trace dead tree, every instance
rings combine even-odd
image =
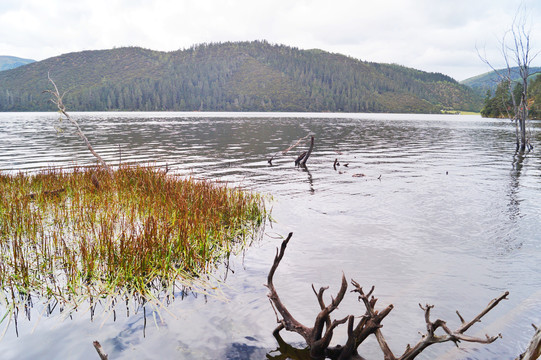
[[[533,73],[530,72],[531,64],[539,53],[532,53],[532,49],[530,39],[530,30],[526,28],[527,22],[525,17],[527,12],[524,8],[520,8],[515,17],[511,27],[502,38],[501,44],[501,53],[506,65],[505,70],[497,70],[488,60],[485,56],[478,55],[499,77],[501,82],[508,84],[508,90],[513,107],[512,118],[516,126],[516,146],[517,150],[523,152],[532,148],[526,135],[527,121],[529,117],[528,106],[529,106],[528,79]],[[518,68],[520,78],[518,82],[514,80],[513,71],[514,66]],[[513,87],[517,84],[521,85],[520,93],[518,99]]]
[[[401,356],[395,356],[388,345],[381,331],[381,321],[394,309],[392,304],[378,311],[375,307],[378,299],[373,296],[374,286],[369,292],[365,293],[360,285],[352,279],[353,291],[359,295],[359,301],[364,304],[365,312],[356,325],[354,316],[350,315],[338,320],[331,320],[331,313],[338,308],[346,293],[348,285],[345,275],[343,274],[340,288],[336,296],[331,298],[330,304],[326,305],[323,296],[328,287],[323,287],[318,291],[311,285],[320,306],[320,310],[316,317],[313,327],[305,326],[295,319],[280,299],[273,283],[274,274],[284,255],[288,243],[292,236],[291,232],[286,239],[282,242],[281,247],[277,252],[272,266],[269,272],[266,286],[269,290],[268,296],[277,317],[278,326],[274,331],[274,337],[280,340],[279,332],[284,329],[298,334],[304,338],[308,347],[308,352],[311,359],[324,359],[329,358],[334,360],[357,359],[364,359],[359,355],[358,348],[371,334],[375,336],[386,360],[408,360],[413,359],[429,346],[433,344],[451,341],[457,344],[462,341],[488,344],[493,342],[502,335],[482,338],[472,337],[464,334],[468,329],[477,322],[500,302],[508,296],[508,291],[492,300],[482,312],[467,323],[457,311],[457,313],[463,325],[454,331],[449,328],[445,321],[439,319],[435,321],[430,321],[430,311],[433,307],[432,305],[420,306],[424,312],[427,331],[414,347],[408,346]],[[347,339],[344,345],[329,346],[336,327],[347,322]],[[435,330],[442,329],[443,334],[437,335]],[[286,347],[279,341],[281,349]],[[307,353],[303,351],[303,355]]]
[[[81,129],[77,121],[72,118],[67,112],[64,104],[63,103],[63,98],[66,93],[60,94],[57,86],[48,73],[48,78],[49,82],[53,85],[54,90],[45,90],[44,92],[48,93],[52,95],[50,101],[56,105],[59,113],[63,116],[75,127],[77,135],[84,141],[88,149],[96,158],[99,164],[103,166],[108,172],[111,178],[113,177],[113,170],[105,161],[94,149],[85,135]]]

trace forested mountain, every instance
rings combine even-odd
[[[500,83],[501,79],[497,72],[492,71],[463,80],[459,83],[470,87],[478,94],[484,97],[489,90],[491,94],[494,94],[499,83]],[[514,66],[511,70],[511,78],[518,81],[520,79],[519,68]],[[530,67],[530,74],[541,73],[541,67]],[[507,74],[507,69],[499,69],[498,72],[505,75]]]
[[[511,96],[509,92],[509,82],[503,82],[499,83],[493,94],[487,93],[481,113],[482,117],[501,118],[505,118],[514,116],[514,108]],[[541,76],[537,76],[529,81],[528,92],[528,102],[529,118],[534,119],[541,119]],[[523,87],[521,83],[515,83],[511,88],[513,91],[516,101],[520,101],[520,94],[522,93]]]
[[[302,50],[282,45],[272,45],[264,41],[232,43],[204,44],[173,52],[160,52],[133,47],[72,53],[51,58],[16,69],[0,72],[0,111],[24,111],[53,110],[53,105],[42,91],[51,88],[46,79],[48,71],[62,92],[67,91],[63,101],[70,111],[109,110],[252,111],[406,112],[439,112],[443,110],[479,110],[483,100],[469,88],[442,74],[425,72],[397,65],[371,63],[319,50]]]
[[[34,62],[34,60],[29,59],[25,59],[12,56],[0,56],[0,71],[12,69],[16,68],[20,66],[28,64]]]

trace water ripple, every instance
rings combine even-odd
[[[453,319],[455,309],[481,309],[504,288],[510,290],[512,297],[488,318],[489,333],[502,332],[504,338],[487,347],[473,346],[459,352],[459,357],[477,359],[494,358],[497,353],[508,359],[518,354],[515,344],[526,344],[531,333],[528,323],[538,322],[541,250],[541,201],[541,159],[534,153],[522,158],[514,157],[514,128],[509,122],[468,116],[353,114],[101,113],[74,113],[92,144],[110,163],[137,162],[168,166],[173,175],[217,180],[273,196],[273,227],[267,233],[284,235],[293,230],[295,234],[277,279],[289,306],[310,321],[317,308],[309,284],[336,285],[342,271],[368,286],[374,284],[383,304],[392,302],[396,308],[384,327],[398,346],[411,343],[424,324],[416,303],[433,302],[443,318]],[[271,334],[275,320],[262,287],[277,241],[269,237],[249,252],[229,280],[231,304],[191,300],[171,307],[184,321],[169,321],[165,335],[152,334],[144,341],[138,331],[120,334],[113,323],[98,331],[109,339],[121,339],[125,343],[168,359],[181,353],[210,358],[219,350],[223,354],[242,351],[262,354],[275,346]],[[95,161],[81,141],[68,127],[61,135],[52,127],[57,115],[41,113],[1,113],[0,118],[0,169],[4,171],[32,171],[49,166],[95,165]],[[296,156],[307,148],[306,142],[282,156],[280,152],[311,132],[317,139],[306,170],[294,166]],[[11,338],[0,349],[23,354],[23,343]],[[53,334],[39,328],[34,335],[24,333],[25,344]],[[356,301],[341,305],[341,311],[361,315]],[[541,143],[540,124],[532,121],[534,142]],[[446,350],[431,349],[426,356],[445,356]],[[116,358],[130,358],[121,348],[112,350]],[[228,324],[232,330],[214,331],[217,323]],[[69,325],[63,325],[56,335],[69,333]],[[405,334],[403,324],[412,324],[412,330]],[[164,346],[163,335],[173,344]],[[380,355],[368,352],[369,359]],[[273,156],[272,166],[266,161]],[[209,348],[209,338],[215,339]]]

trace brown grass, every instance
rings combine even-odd
[[[148,167],[136,166],[123,166],[114,172],[113,179],[103,170],[77,168],[69,172],[53,168],[34,175],[21,173],[14,175],[0,174],[0,305],[13,311],[35,294],[75,308],[83,301],[120,295],[136,297],[145,301],[164,293],[171,295],[178,284],[189,286],[202,279],[200,275],[208,273],[220,261],[258,235],[266,216],[263,199],[258,195],[231,188],[217,182],[178,179]],[[98,181],[93,183],[93,174]]]

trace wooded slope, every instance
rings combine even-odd
[[[71,53],[51,58],[0,73],[0,111],[33,111],[54,109],[43,90],[51,88],[46,79],[48,71],[62,92],[67,91],[64,101],[70,111],[130,110],[229,111],[399,112],[428,113],[444,110],[480,110],[483,100],[468,87],[443,74],[425,72],[397,65],[371,63],[319,50],[302,50],[282,45],[273,45],[263,41],[196,45],[189,49],[170,52],[161,52],[133,47]]]
[[[488,90],[492,94],[494,94],[499,83],[500,83],[501,79],[500,75],[495,71],[491,71],[486,73],[475,76],[464,80],[460,82],[462,84],[472,88],[473,90],[481,96],[485,97]],[[511,78],[515,81],[519,81],[520,77],[519,68],[514,66],[511,70]],[[541,67],[530,67],[530,74],[541,73]],[[498,72],[505,75],[508,73],[507,69],[499,69]]]

